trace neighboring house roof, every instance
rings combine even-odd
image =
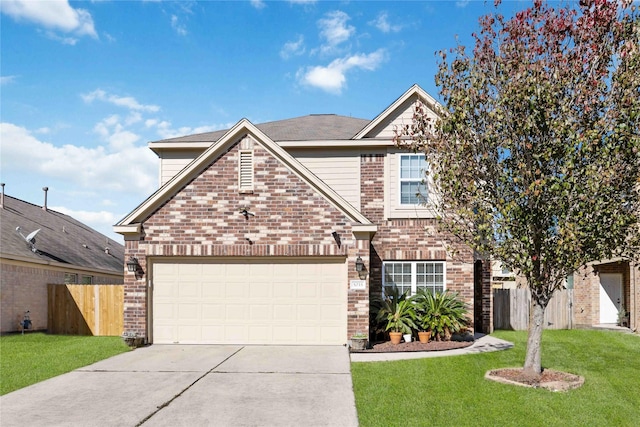
[[[331,114],[313,114],[300,117],[270,122],[254,125],[273,141],[338,140],[349,140],[371,121],[367,120]],[[212,143],[217,141],[230,130],[226,129],[216,131],[161,140],[153,143],[188,143],[201,142]]]
[[[139,224],[144,221],[157,209],[185,186],[189,182],[195,178],[207,167],[225,152],[232,145],[245,135],[249,134],[260,144],[290,170],[311,186],[321,195],[354,222],[367,227],[374,227],[367,218],[325,183],[317,177],[298,161],[248,120],[244,118],[187,166],[117,224],[113,227],[115,231],[123,234],[139,232]]]
[[[69,216],[50,209],[45,210],[41,207],[4,194],[4,206],[0,210],[0,257],[42,264],[63,264],[78,269],[113,274],[123,274],[124,246],[110,239],[93,229]],[[40,228],[35,238],[35,252],[15,229],[20,226],[20,233],[25,237]]]

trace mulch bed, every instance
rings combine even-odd
[[[580,387],[584,384],[584,378],[580,376],[560,371],[556,371],[548,369],[544,369],[540,378],[532,378],[524,374],[522,368],[504,368],[490,371],[486,373],[485,377],[491,380],[503,383],[535,388],[542,388],[553,391],[566,391]]]
[[[472,342],[448,341],[430,341],[427,343],[421,343],[418,341],[407,343],[403,342],[394,346],[389,340],[385,342],[374,344],[371,348],[361,351],[353,351],[351,352],[364,353],[377,353],[400,352],[412,352],[435,351],[439,351],[456,349],[468,347],[474,343]]]

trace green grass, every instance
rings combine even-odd
[[[110,357],[129,350],[126,345],[120,337],[66,336],[56,335],[49,335],[42,333],[30,333],[23,335],[9,335],[0,337],[0,396],[7,393]]]
[[[585,377],[585,383],[581,388],[565,392],[558,392],[507,385],[485,380],[486,371],[497,368],[523,366],[527,332],[497,331],[494,336],[513,342],[516,346],[510,350],[481,354],[388,362],[351,363],[357,410],[361,426],[640,426],[640,337],[611,331],[574,330],[564,331],[548,330],[543,333],[542,367],[574,373]]]

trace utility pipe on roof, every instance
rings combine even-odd
[[[44,195],[44,203],[42,207],[43,210],[46,211],[47,211],[47,198],[48,186],[47,188],[46,186],[41,189],[43,190],[45,194]]]
[[[0,183],[0,185],[2,188],[0,199],[0,209],[4,209],[4,191],[5,183]]]

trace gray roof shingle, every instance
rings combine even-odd
[[[124,246],[108,238],[102,234],[69,216],[50,209],[45,211],[41,207],[4,194],[4,208],[0,209],[0,252],[4,256],[18,256],[36,261],[55,261],[82,269],[95,269],[111,271],[115,274],[123,274]],[[36,237],[35,247],[38,251],[34,252],[16,230],[17,226],[21,228],[21,233],[25,236],[34,231],[40,229]],[[109,253],[104,252],[108,246]]]
[[[368,124],[371,120],[348,117],[332,114],[314,114],[300,117],[263,123],[255,126],[274,141],[302,141],[325,140],[349,140]],[[167,139],[155,142],[170,142],[174,143],[203,142],[213,143],[223,136],[228,130],[216,131]]]

